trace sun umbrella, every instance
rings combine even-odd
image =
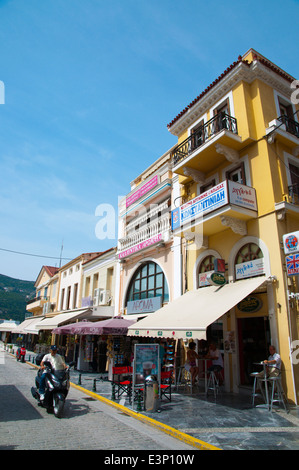
[[[82,328],[84,326],[88,326],[93,324],[94,323],[86,320],[84,320],[79,322],[61,326],[53,329],[52,332],[52,333],[57,334],[81,334],[77,332],[82,330],[79,329]]]
[[[122,318],[118,317],[114,317],[114,318],[102,321],[91,323],[86,323],[79,327],[76,332],[77,334],[86,335],[124,335],[127,333],[128,327],[135,323],[135,320],[126,320]]]

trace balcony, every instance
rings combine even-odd
[[[278,117],[278,121],[284,125],[284,129],[289,133],[293,135],[298,138],[299,138],[299,123],[285,115],[280,115],[282,116]]]
[[[176,147],[172,153],[174,168],[175,172],[184,175],[183,165],[205,172],[209,171],[221,163],[224,158],[215,152],[215,147],[211,144],[220,144],[229,146],[233,149],[238,150],[241,146],[241,139],[238,135],[237,120],[233,117],[225,113],[220,113],[201,126],[191,135]]]
[[[138,218],[128,224],[126,228],[127,235],[119,240],[119,249],[118,256],[120,260],[139,252],[156,244],[168,241],[170,237],[171,224],[170,213],[168,206],[168,201],[167,201],[152,209],[152,215],[157,215],[148,223],[141,223],[145,221],[144,216]],[[158,211],[162,214],[159,216],[155,213]],[[163,209],[167,211],[163,214]]]
[[[254,188],[228,180],[226,180],[180,206],[172,211],[172,229],[174,235],[181,236],[191,240],[195,235],[208,236],[218,233],[230,227],[234,232],[245,236],[247,232],[246,221],[257,217],[257,208],[256,193]]]
[[[275,119],[268,124],[268,128],[266,128],[266,134],[268,137],[268,142],[272,143],[276,140],[281,143],[289,147],[293,150],[298,150],[299,146],[299,123],[286,115],[282,115]]]
[[[40,296],[29,300],[27,303],[26,308],[27,311],[35,313],[38,311],[43,309],[45,302],[46,304],[49,300],[49,297],[45,296]]]

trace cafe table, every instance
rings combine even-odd
[[[197,361],[203,361],[204,363],[204,376],[205,390],[205,394],[207,394],[208,390],[208,377],[207,362],[210,361],[211,361],[211,359],[203,358],[205,357],[201,357],[197,359],[199,360]]]
[[[267,374],[267,364],[263,361],[259,361],[261,362],[256,362],[253,364],[258,365],[263,367],[264,377],[263,379],[262,379],[265,384],[265,398],[263,393],[262,390],[261,390],[263,397],[265,401],[265,404],[261,405],[257,405],[257,407],[266,407],[269,411],[270,406],[269,395],[268,385]]]

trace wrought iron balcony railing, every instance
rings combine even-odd
[[[233,117],[225,113],[221,113],[211,118],[208,122],[201,126],[191,135],[175,148],[172,154],[173,156],[174,165],[175,165],[182,161],[211,138],[215,136],[219,132],[223,130],[227,130],[235,134],[239,133],[238,132],[237,127],[237,120]]]
[[[299,203],[299,183],[295,183],[295,184],[288,186],[289,197],[289,201],[294,204],[298,205]]]
[[[294,120],[290,118],[286,115],[280,115],[282,116],[278,117],[278,120],[284,124],[286,128],[286,131],[299,138],[299,123]]]

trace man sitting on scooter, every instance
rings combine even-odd
[[[58,354],[57,353],[57,346],[53,345],[52,345],[50,349],[50,353],[45,355],[42,360],[40,366],[43,371],[45,368],[45,362],[50,362],[51,365],[53,370],[63,370],[67,367],[65,363],[64,358]],[[40,400],[42,401],[44,400],[45,390],[45,380],[47,373],[45,372],[41,375],[40,379],[39,388]]]

